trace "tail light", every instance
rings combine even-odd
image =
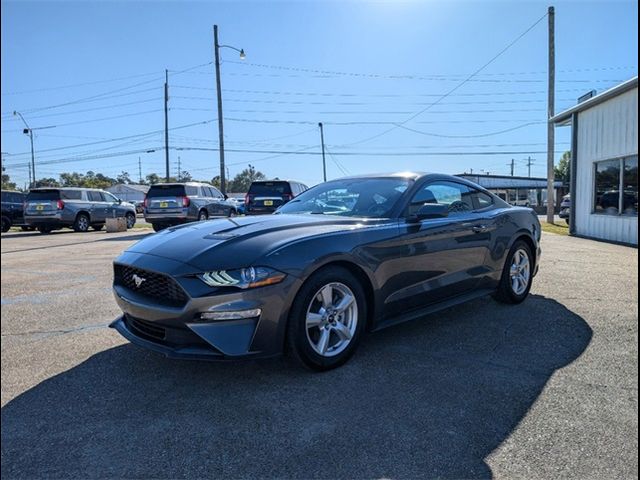
[[[148,198],[145,195],[145,198],[143,202],[143,206],[144,208],[148,208],[149,204]]]
[[[283,194],[282,197],[285,202],[286,202],[290,201],[293,197],[293,195],[291,194]]]
[[[184,207],[188,207],[190,204],[190,198],[186,196],[180,198],[182,198],[182,206]]]
[[[60,210],[64,209],[65,204],[64,203],[62,200],[57,200],[57,209]]]
[[[250,202],[250,198],[249,194],[246,194],[244,198],[244,202],[245,206],[248,206]]]

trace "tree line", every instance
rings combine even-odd
[[[142,181],[134,181],[128,172],[123,171],[114,178],[91,170],[85,173],[73,172],[62,172],[57,179],[52,177],[38,179],[35,183],[35,187],[79,187],[105,189],[117,184],[134,184],[151,185],[165,182],[165,177],[154,173],[147,174]],[[250,165],[232,179],[227,181],[227,192],[246,193],[253,181],[266,179],[266,175]],[[211,184],[220,189],[220,177],[216,176],[209,180],[194,179],[188,171],[182,171],[180,177],[170,177],[168,182],[182,182],[197,181]],[[3,167],[2,178],[2,190],[22,190],[15,182],[11,182],[10,176],[6,174]]]

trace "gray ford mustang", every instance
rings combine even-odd
[[[540,224],[532,209],[511,206],[474,183],[449,175],[406,173],[345,178],[317,185],[278,209],[275,215],[221,219],[174,227],[148,237],[131,247],[114,261],[114,293],[123,314],[110,325],[133,343],[175,358],[215,360],[268,357],[286,352],[312,370],[327,370],[341,365],[354,353],[366,330],[375,330],[416,318],[490,293],[500,302],[516,304],[527,298],[540,258]]]

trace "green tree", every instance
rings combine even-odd
[[[59,187],[60,183],[54,178],[48,177],[50,178],[44,178],[38,179],[35,183],[35,187]]]
[[[244,193],[248,191],[250,186],[253,181],[257,181],[266,179],[266,176],[262,172],[258,171],[250,164],[249,167],[236,175],[232,181],[230,181],[227,187],[227,191],[237,193]]]
[[[563,154],[560,160],[556,166],[554,166],[554,174],[555,180],[559,180],[566,184],[570,183],[570,174],[571,152],[566,150]]]
[[[133,183],[131,180],[129,173],[125,171],[122,171],[121,174],[116,177],[116,182],[120,184],[129,184]]]
[[[222,188],[221,187],[221,180],[219,175],[213,177],[210,182],[211,184],[212,185],[218,189]]]
[[[2,173],[1,188],[4,190],[16,190],[16,183],[10,181],[10,177],[9,175],[4,173],[6,169],[3,165],[2,169]]]
[[[146,175],[146,183],[150,185],[156,184],[161,182],[162,181],[160,177],[155,173],[151,173],[151,174]]]

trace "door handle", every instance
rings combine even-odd
[[[472,227],[472,231],[475,233],[484,233],[488,231],[489,229],[490,228],[486,225],[476,225]]]

